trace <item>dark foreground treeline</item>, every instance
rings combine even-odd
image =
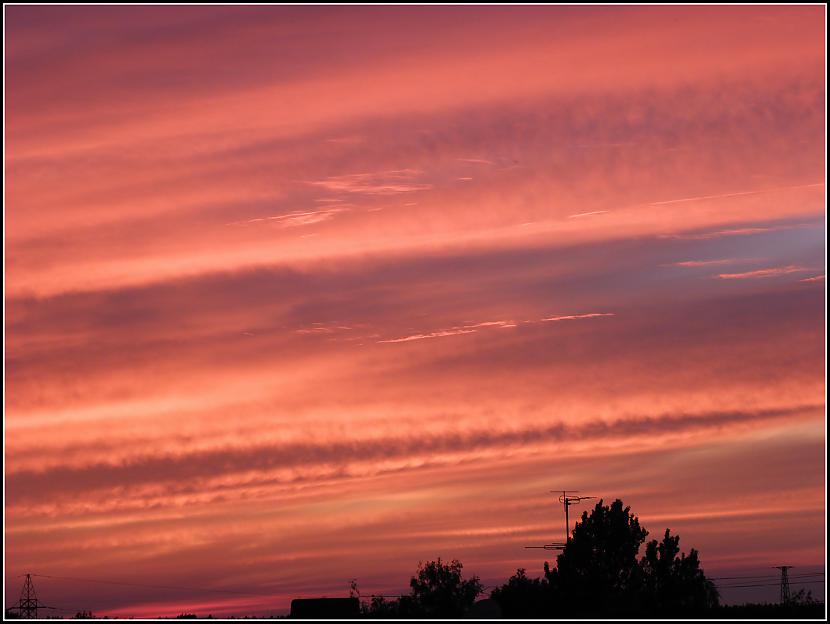
[[[479,600],[485,592],[478,577],[463,579],[461,562],[446,563],[439,560],[420,565],[410,582],[410,593],[397,599],[375,598],[360,603],[360,616],[371,618],[506,618],[512,619],[607,618],[778,618],[823,617],[824,605],[813,601],[811,596],[799,594],[787,605],[747,605],[735,607],[720,606],[716,585],[703,573],[697,551],[692,548],[688,554],[680,553],[679,538],[666,529],[661,540],[649,540],[641,557],[640,552],[648,533],[620,499],[607,506],[600,500],[590,513],[584,512],[553,568],[546,561],[542,577],[532,578],[522,568],[504,584],[491,590],[489,599]]]
[[[712,611],[709,617],[720,619],[813,619],[826,620],[825,603],[805,599],[801,596],[797,596],[792,603],[786,605],[776,604],[749,604],[726,606],[721,606]]]

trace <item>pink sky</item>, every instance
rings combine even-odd
[[[563,487],[626,502],[656,538],[669,526],[712,575],[767,573],[773,564],[822,571],[825,551],[825,150],[824,7],[6,7],[5,559],[7,604],[17,596],[25,571],[62,578],[35,578],[44,603],[114,615],[285,613],[291,597],[344,595],[352,578],[364,592],[403,592],[419,560],[456,558],[491,586],[521,567],[540,575],[544,556],[526,546],[562,538],[562,512],[549,490]],[[775,599],[775,589],[724,593],[726,600]],[[73,581],[69,577],[182,587],[166,590]]]

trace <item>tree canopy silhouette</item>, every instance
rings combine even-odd
[[[505,585],[493,589],[490,596],[500,607],[505,617],[524,619],[547,617],[553,617],[554,599],[547,578],[532,578],[528,577],[524,568],[520,568],[515,575],[511,577]]]
[[[462,563],[456,559],[446,564],[439,558],[424,564],[420,564],[417,573],[410,579],[410,594],[391,601],[381,597],[374,598],[365,610],[365,614],[371,617],[390,618],[462,618],[483,591],[478,575],[465,580],[462,576]]]
[[[556,570],[547,569],[545,575],[559,595],[559,600],[566,611],[583,610],[586,606],[615,605],[617,609],[624,610],[634,601],[639,580],[637,556],[640,547],[648,532],[640,527],[638,519],[618,500],[606,507],[600,499],[590,515],[585,511],[576,526],[562,553],[558,556]]]
[[[680,554],[679,536],[672,536],[667,528],[661,543],[654,539],[646,545],[645,556],[638,560],[639,551],[649,532],[640,526],[638,518],[618,499],[608,506],[599,500],[591,512],[584,512],[553,569],[545,562],[543,579],[528,579],[524,570],[520,570],[503,586],[493,591],[491,597],[500,604],[505,617],[614,616],[692,614],[717,606],[718,596],[714,585],[703,575],[697,551],[692,549],[688,555]]]
[[[96,619],[95,615],[91,611],[87,610],[82,610],[77,612],[73,617],[73,619]]]
[[[646,545],[646,552],[640,563],[643,579],[642,592],[647,600],[649,609],[658,613],[681,612],[696,612],[718,606],[718,593],[713,583],[707,579],[700,568],[698,553],[695,549],[691,549],[688,556],[680,552],[679,543],[679,536],[672,536],[667,527],[662,541],[652,540]]]

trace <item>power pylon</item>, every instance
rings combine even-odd
[[[38,600],[32,580],[32,574],[26,574],[24,585],[21,591],[20,598],[18,604],[10,609],[17,611],[21,619],[39,619],[38,609],[52,609],[55,607],[49,607]]]
[[[788,570],[795,566],[772,566],[781,571],[780,590],[780,603],[783,605],[789,604],[791,599],[788,574]]]

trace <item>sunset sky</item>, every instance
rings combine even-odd
[[[775,574],[770,566],[788,564],[803,572],[825,570],[825,7],[318,7],[7,6],[5,40],[5,604],[16,601],[25,572],[52,576],[33,579],[43,603],[102,615],[285,614],[292,597],[346,596],[352,578],[364,593],[401,593],[420,561],[458,558],[490,588],[524,566],[535,577],[553,553],[523,548],[564,537],[563,510],[549,490],[567,488],[628,504],[655,538],[669,526],[712,576]],[[778,586],[723,590],[725,601],[777,600]],[[794,586],[825,594],[822,583]]]

